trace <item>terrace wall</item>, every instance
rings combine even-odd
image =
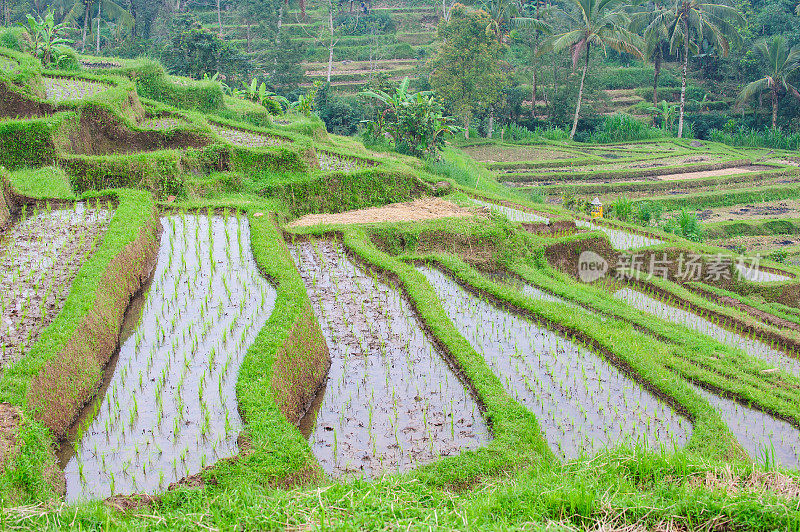
[[[82,408],[92,397],[101,383],[104,367],[118,346],[120,330],[128,303],[146,280],[154,264],[158,249],[159,224],[156,210],[152,202],[147,202],[137,214],[142,215],[136,236],[112,255],[98,279],[94,280],[95,290],[93,300],[87,311],[77,318],[70,334],[66,336],[32,377],[26,391],[27,408],[58,438],[64,437],[70,425]],[[113,222],[105,241],[115,239]],[[51,338],[42,338],[42,344],[53,343]]]

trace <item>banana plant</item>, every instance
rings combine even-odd
[[[670,104],[664,100],[661,100],[658,105],[648,107],[647,111],[654,114],[660,118],[662,129],[666,131],[670,131],[676,117],[679,107],[677,104]]]
[[[203,81],[210,82],[217,82],[221,87],[224,94],[229,95],[233,95],[233,89],[228,85],[220,80],[219,72],[215,72],[212,76],[209,76],[207,72],[203,74]]]
[[[50,64],[52,57],[52,48],[56,45],[69,43],[70,41],[59,37],[59,33],[66,27],[66,23],[55,24],[55,16],[52,8],[48,8],[44,18],[40,16],[36,17],[30,14],[26,14],[26,24],[20,23],[30,34],[33,46],[33,54],[38,57],[39,53],[39,48],[42,47],[43,53],[42,59],[44,64]]]
[[[446,134],[454,134],[461,129],[451,124],[451,118],[443,114],[431,91],[412,92],[408,90],[409,80],[406,76],[392,94],[380,90],[360,92],[361,96],[377,99],[385,106],[384,112],[379,113],[376,121],[370,121],[366,125],[375,137],[383,134],[384,128],[394,140],[396,149],[403,145],[412,155],[421,156],[433,154],[443,146]]]
[[[243,92],[245,97],[250,100],[265,106],[266,108],[265,102],[268,100],[275,102],[280,106],[281,111],[287,110],[290,106],[289,100],[282,96],[268,90],[266,83],[263,82],[259,83],[257,78],[253,78],[249,84],[243,82],[244,91]]]

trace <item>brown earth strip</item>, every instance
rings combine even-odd
[[[770,167],[752,165],[750,166],[740,166],[715,170],[669,174],[659,176],[658,179],[664,181],[670,181],[690,179],[698,179],[721,176],[733,175],[742,173],[763,171],[773,169]]]
[[[302,227],[327,224],[364,224],[373,223],[429,220],[450,217],[463,217],[472,216],[476,213],[471,210],[459,207],[451,202],[431,197],[427,197],[408,202],[391,204],[386,206],[350,211],[334,214],[310,214],[302,217],[290,223],[288,227]]]

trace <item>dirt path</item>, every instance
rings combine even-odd
[[[473,211],[459,207],[451,202],[435,198],[421,198],[411,202],[397,203],[381,207],[350,211],[333,214],[311,214],[300,218],[289,224],[290,227],[300,227],[325,224],[358,224],[405,221],[419,221],[450,217],[464,217],[474,215]]]

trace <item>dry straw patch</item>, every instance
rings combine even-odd
[[[391,204],[386,206],[350,211],[334,214],[309,214],[290,223],[288,227],[299,227],[332,224],[364,224],[373,223],[429,220],[450,217],[463,217],[472,216],[476,213],[471,210],[459,207],[451,202],[432,197],[427,197],[408,202]]]
[[[734,471],[728,464],[725,468],[708,471],[701,475],[693,476],[688,479],[688,485],[697,488],[701,487],[709,489],[721,490],[733,494],[743,491],[749,491],[763,494],[770,493],[793,499],[800,499],[800,482],[797,478],[775,471],[759,471],[754,468],[747,476],[742,476]]]

